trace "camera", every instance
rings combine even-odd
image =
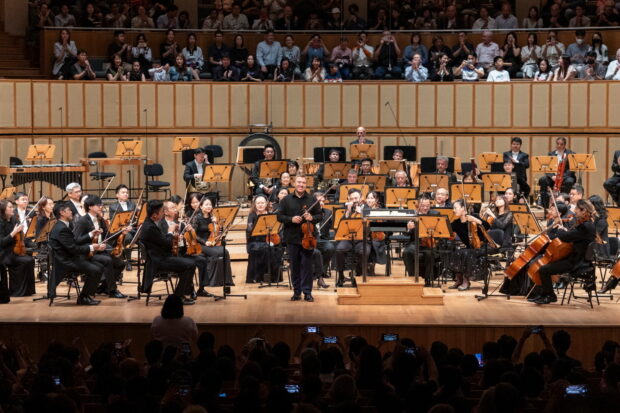
[[[56,386],[60,386],[61,385],[61,381],[59,376],[52,376],[53,381]]]
[[[398,341],[399,337],[399,335],[395,333],[383,333],[382,336],[382,341],[387,342],[393,342]]]
[[[191,389],[190,386],[186,385],[181,385],[180,387],[179,385],[178,394],[181,396],[185,396],[189,395]]]

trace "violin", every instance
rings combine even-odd
[[[15,255],[22,256],[26,255],[26,250],[24,236],[23,230],[18,232],[13,236],[15,243],[13,248],[13,252]]]
[[[177,231],[175,231],[173,235],[172,242],[172,247],[171,251],[173,256],[177,256],[179,251],[179,232]]]
[[[312,250],[316,249],[317,245],[317,239],[314,233],[315,228],[313,223],[309,221],[306,221],[301,224],[301,229],[303,234],[302,241],[302,247],[307,250]],[[309,211],[317,203],[315,202],[310,208],[304,207],[304,213]]]
[[[207,247],[208,246],[219,246],[219,244],[217,240],[218,236],[218,228],[217,224],[212,222],[212,223],[208,224],[209,236],[206,242]]]
[[[198,241],[197,234],[193,228],[190,230],[185,230],[183,234],[183,238],[184,238],[186,246],[186,255],[198,255],[202,253],[202,250],[199,242]]]
[[[276,246],[280,244],[281,243],[281,239],[279,235],[280,234],[274,233],[276,234],[270,234],[266,235],[266,242],[272,246]]]
[[[384,241],[386,237],[385,233],[383,232],[372,232],[371,235],[372,240],[379,241]]]

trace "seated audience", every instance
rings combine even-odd
[[[610,64],[608,65],[605,77],[606,80],[620,80],[620,47],[616,52],[616,59],[610,62]]]
[[[456,67],[454,71],[455,76],[460,76],[463,81],[477,81],[484,76],[484,69],[477,62],[475,53],[470,53],[467,58],[467,60],[463,60],[460,66]]]
[[[118,3],[112,3],[110,7],[110,11],[105,16],[105,23],[106,27],[119,28],[125,27],[125,22],[129,19],[127,11],[128,3],[124,3],[122,11]]]
[[[603,42],[602,36],[601,32],[594,32],[592,35],[592,41],[590,46],[588,49],[589,52],[596,52],[596,59],[597,63],[603,64],[607,65],[609,61],[608,52],[608,48]]]
[[[122,60],[119,54],[115,54],[112,58],[112,62],[110,66],[107,70],[105,76],[108,81],[126,81],[127,77],[124,71],[123,64]]]
[[[163,65],[163,66],[159,63],[153,63],[153,67],[147,71],[151,80],[156,81],[170,81],[169,71],[170,67],[168,64]]]
[[[60,8],[60,13],[54,17],[54,25],[60,27],[73,27],[77,25],[76,19],[73,15],[69,13],[69,7],[67,4],[63,4]]]
[[[71,69],[70,74],[73,80],[96,80],[96,75],[90,64],[88,60],[87,52],[81,48],[77,53],[77,62],[73,65]]]
[[[324,82],[326,74],[324,67],[322,66],[319,58],[315,57],[312,61],[310,67],[306,68],[304,75],[304,79],[308,82],[317,82],[321,83]]]
[[[138,11],[136,16],[132,18],[131,23],[131,28],[136,29],[150,29],[155,28],[155,24],[152,18],[147,14],[146,9],[143,5],[138,6]]]
[[[214,42],[208,49],[208,60],[212,71],[216,66],[221,65],[222,56],[227,53],[230,57],[230,50],[228,46],[223,42],[224,37],[222,32],[218,30],[214,36]]]
[[[410,39],[410,44],[405,47],[403,54],[403,65],[405,68],[410,65],[414,54],[418,53],[421,57],[423,66],[426,66],[428,62],[428,49],[421,42],[421,37],[419,33],[413,32]]]
[[[301,69],[301,52],[299,47],[294,44],[294,39],[292,35],[289,34],[285,36],[284,45],[280,49],[279,55],[278,59],[281,63],[284,58],[288,59],[289,65],[293,70],[297,78],[302,78]]]
[[[74,41],[71,39],[69,29],[62,29],[60,32],[58,41],[54,45],[54,56],[55,58],[52,70],[52,75],[60,80],[68,78],[70,69],[77,59],[77,48]]]
[[[325,76],[324,81],[326,83],[342,83],[342,77],[340,73],[337,65],[331,62],[328,66],[328,70]]]
[[[202,71],[204,67],[204,58],[202,50],[197,44],[197,36],[193,33],[189,33],[187,37],[187,44],[185,48],[183,48],[182,53],[185,59],[187,65],[190,69],[195,80],[199,80],[200,79],[199,75]]]
[[[422,65],[422,59],[419,53],[414,54],[410,65],[406,68],[405,73],[405,79],[409,81],[416,82],[425,82],[428,78],[428,69]]]
[[[234,42],[229,54],[231,61],[233,65],[240,69],[246,64],[249,53],[248,49],[245,47],[245,43],[243,35],[237,34],[234,38]]]
[[[275,21],[275,29],[279,31],[289,32],[292,30],[298,30],[301,28],[299,20],[299,16],[293,15],[293,7],[287,4],[283,9],[283,16]]]
[[[253,21],[252,26],[252,30],[259,31],[273,30],[274,28],[273,21],[269,18],[269,14],[267,9],[263,7],[259,10],[259,14],[258,18]]]
[[[305,58],[306,64],[306,68],[310,67],[311,64],[314,58],[318,58],[322,66],[325,66],[328,60],[329,56],[329,51],[325,45],[322,38],[317,34],[313,34],[303,50],[302,49],[301,55]]]
[[[294,69],[293,69],[291,64],[288,58],[284,57],[281,61],[279,66],[274,72],[274,81],[279,82],[290,82],[294,81],[295,75]]]
[[[163,29],[177,29],[181,28],[178,23],[178,6],[172,4],[167,7],[166,13],[161,14],[157,19],[156,23],[158,28]]]
[[[267,78],[271,78],[275,69],[278,64],[278,57],[280,53],[281,46],[279,42],[274,40],[274,31],[270,29],[265,32],[264,40],[258,43],[256,51],[256,61],[263,75]]]
[[[99,9],[95,7],[94,3],[87,3],[83,13],[79,21],[79,26],[88,28],[101,27],[103,22],[103,16]]]
[[[467,33],[463,31],[458,33],[458,43],[452,48],[450,56],[451,58],[451,67],[457,67],[461,65],[462,61],[467,59],[468,55],[474,52],[475,48],[473,44],[469,43],[467,37]]]
[[[132,64],[132,69],[127,76],[127,80],[130,81],[146,81],[146,78],[144,72],[141,67],[140,61],[138,60],[134,60]]]
[[[554,74],[547,59],[542,58],[538,64],[538,69],[533,77],[534,81],[553,81]]]
[[[497,56],[494,60],[494,69],[489,71],[487,78],[487,82],[510,82],[510,77],[509,72],[504,68],[504,64],[502,56]]]
[[[175,31],[172,29],[168,29],[166,32],[166,41],[160,44],[160,61],[162,65],[166,65],[173,66],[175,63],[175,57],[179,54],[181,50],[175,38]]]
[[[175,64],[170,67],[169,72],[170,81],[180,81],[187,82],[192,81],[193,74],[190,68],[186,64],[183,54],[178,54],[175,59]]]
[[[213,71],[213,81],[238,81],[240,77],[239,69],[231,64],[231,60],[228,55],[224,54],[222,57],[222,64],[217,66]]]
[[[223,30],[223,17],[221,20],[217,10],[214,8],[210,10],[208,17],[204,19],[202,27],[203,30]]]
[[[490,17],[489,12],[487,7],[483,6],[479,8],[479,18],[474,22],[472,26],[472,30],[477,31],[484,31],[489,30],[496,29],[496,23],[494,18]]]
[[[148,45],[146,37],[143,33],[139,33],[136,37],[135,45],[131,49],[131,57],[135,60],[139,61],[141,68],[145,74],[148,73],[148,69],[151,67],[153,58],[152,53],[152,49]]]
[[[247,16],[241,13],[241,5],[238,3],[234,3],[232,7],[232,12],[224,17],[222,24],[222,29],[227,30],[238,31],[247,30],[250,28],[249,23]]]
[[[258,65],[255,60],[253,55],[249,55],[247,59],[247,63],[242,70],[241,75],[241,81],[247,81],[262,82],[263,78],[263,73]]]
[[[491,70],[495,60],[495,58],[501,55],[501,51],[497,43],[492,41],[492,32],[488,31],[484,31],[482,35],[482,42],[477,45],[476,50],[476,54],[479,64],[487,71]]]
[[[523,19],[522,24],[522,28],[527,29],[540,29],[544,27],[543,19],[539,15],[539,10],[537,6],[531,6],[528,11],[528,16]]]
[[[430,80],[436,82],[450,82],[454,80],[454,76],[451,69],[449,67],[449,62],[450,60],[448,56],[444,54],[441,54],[438,59],[439,65],[433,72]]]
[[[511,30],[518,29],[518,21],[516,17],[512,13],[512,9],[510,4],[506,0],[501,6],[501,14],[496,17],[495,20],[496,29],[507,30]]]
[[[537,37],[536,33],[529,33],[527,40],[527,44],[521,48],[521,54],[522,70],[524,78],[529,79],[533,78],[535,74],[538,70],[538,62],[542,55],[542,48],[537,45]]]
[[[330,61],[337,66],[339,72],[343,79],[351,79],[351,70],[352,52],[348,45],[348,39],[345,37],[341,37],[340,44],[333,49],[331,54]]]

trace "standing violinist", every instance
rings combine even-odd
[[[232,278],[231,262],[230,258],[229,251],[222,246],[218,244],[217,236],[224,230],[221,225],[216,216],[213,215],[213,206],[211,198],[204,197],[200,205],[200,210],[192,221],[192,225],[195,229],[198,241],[201,245],[202,253],[209,261],[209,266],[210,270],[206,278],[200,278],[200,287],[197,293],[200,296],[205,294],[204,287],[208,286],[213,287],[225,285],[234,286]],[[226,265],[220,260],[225,259]]]
[[[16,243],[20,242],[23,250],[25,251],[25,247],[23,235],[23,229],[26,224],[18,221],[15,212],[15,206],[10,200],[2,200],[0,203],[0,265],[6,267],[9,273],[9,291],[11,297],[32,296],[35,292],[34,265],[34,259],[22,251],[15,252]],[[21,239],[16,240],[19,235]],[[6,270],[2,268],[2,273]],[[25,255],[17,255],[22,253]]]
[[[111,221],[115,215],[120,212],[134,211],[136,208],[136,204],[129,199],[129,189],[125,184],[120,184],[115,189],[117,201],[109,206],[109,214]],[[132,271],[131,260],[131,249],[127,249],[123,248],[123,255],[126,263],[125,268],[126,271]],[[135,236],[136,230],[132,228],[126,235],[123,242],[124,246],[125,247],[132,243],[133,237]],[[136,214],[140,212],[137,210]]]
[[[173,271],[177,273],[179,277],[174,293],[182,298],[183,304],[188,305],[194,304],[194,299],[184,297],[192,290],[192,281],[196,267],[195,261],[190,259],[173,255],[174,238],[178,235],[178,225],[174,222],[168,223],[165,233],[158,224],[164,217],[163,201],[159,200],[149,200],[147,208],[147,217],[141,227],[140,240],[144,245],[146,252],[150,258],[153,272],[164,271]],[[145,286],[145,291],[150,290],[150,286]]]
[[[102,201],[97,195],[89,195],[84,201],[84,208],[87,214],[74,221],[74,226],[73,230],[76,240],[88,235],[93,231],[100,231],[93,239],[93,244],[99,244],[103,243],[105,239],[111,235],[108,230],[108,226],[103,218],[102,207]],[[97,292],[106,294],[112,298],[122,299],[127,297],[117,289],[117,283],[120,279],[125,265],[122,259],[112,256],[108,248],[104,251],[97,251],[90,260],[102,264],[104,271],[101,284]],[[119,234],[115,237],[105,242],[110,244]],[[122,230],[127,233],[130,228],[126,228]]]
[[[429,286],[434,278],[434,268],[435,264],[432,258],[433,257],[430,242],[430,238],[426,239],[420,239],[420,248],[417,248],[415,241],[415,234],[416,222],[412,220],[407,223],[407,234],[410,238],[408,243],[403,252],[403,259],[408,275],[415,276],[415,257],[416,251],[419,251],[421,262],[420,268],[423,268],[422,276],[425,280],[425,285]],[[417,214],[420,216],[438,216],[441,214],[438,211],[431,209],[431,199],[422,195],[418,202]]]
[[[305,301],[310,302],[314,301],[312,294],[312,277],[313,263],[312,258],[315,247],[305,249],[303,241],[316,243],[316,231],[315,224],[320,223],[322,219],[321,207],[318,202],[314,202],[312,196],[306,192],[306,176],[298,175],[295,179],[295,191],[281,201],[277,216],[279,221],[283,223],[283,241],[287,243],[288,254],[291,266],[291,275],[294,293],[290,300],[295,301],[301,300],[301,293],[303,292]],[[305,227],[306,232],[302,231]]]
[[[469,214],[463,200],[457,200],[453,204],[454,219],[451,224],[452,229],[456,234],[465,247],[457,250],[453,256],[450,266],[455,276],[455,284],[448,288],[464,291],[470,288],[470,280],[476,280],[482,278],[483,274],[483,269],[480,261],[485,251],[480,247],[487,241],[482,232],[489,228],[489,224],[480,218],[479,214]]]
[[[556,149],[548,153],[548,156],[556,156],[558,161],[558,171],[562,166],[563,161],[564,172],[561,176],[557,176],[557,173],[548,173],[542,176],[539,180],[540,193],[542,205],[545,209],[549,207],[549,193],[548,188],[555,188],[557,180],[561,179],[560,192],[568,192],[575,182],[576,180],[575,173],[569,170],[568,154],[572,154],[576,153],[567,148],[567,138],[563,137],[558,137],[556,140]]]
[[[345,262],[346,255],[349,251],[354,250],[357,259],[356,274],[361,276],[362,263],[360,258],[363,252],[363,248],[366,248],[367,257],[370,253],[370,245],[366,242],[358,240],[353,243],[348,240],[341,240],[336,243],[335,262],[336,260],[337,279],[336,286],[341,287],[346,280],[344,276]],[[345,219],[356,218],[362,218],[363,203],[361,199],[362,195],[359,189],[355,188],[351,188],[348,193],[348,200],[345,204],[346,210],[344,216]],[[349,280],[353,282],[354,280]]]
[[[605,181],[603,185],[605,189],[611,196],[616,205],[620,206],[620,162],[619,164],[620,156],[620,149],[614,152],[612,160],[611,168],[613,175]]]
[[[503,161],[508,162],[514,166],[514,170],[519,188],[519,192],[523,193],[526,198],[529,196],[530,191],[530,187],[527,181],[527,169],[530,167],[529,154],[521,151],[522,141],[521,137],[513,137],[511,140],[511,150],[503,153]]]
[[[584,261],[587,248],[595,239],[596,233],[594,224],[592,220],[596,215],[595,209],[591,202],[584,199],[577,201],[575,210],[576,222],[571,229],[558,232],[558,238],[563,242],[568,242],[573,244],[572,253],[566,258],[541,266],[539,270],[540,277],[542,284],[540,295],[533,300],[536,304],[548,304],[557,301],[557,297],[554,292],[551,277],[555,275],[567,273]]]

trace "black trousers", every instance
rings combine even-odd
[[[615,203],[620,206],[620,176],[613,175],[605,181],[603,185],[606,191],[611,195]]]
[[[303,292],[306,295],[311,294],[312,290],[313,279],[312,275],[313,271],[313,263],[312,259],[314,250],[305,250],[300,244],[296,244],[288,243],[288,251],[291,270],[291,278],[295,295],[299,295]]]
[[[13,297],[30,296],[35,294],[34,260],[32,256],[27,255],[21,256],[11,254],[10,261],[6,263],[9,273],[9,285],[10,295]]]
[[[209,286],[213,286],[234,285],[232,278],[232,273],[230,256],[228,250],[221,246],[206,246],[202,246],[202,254],[206,257],[210,264],[209,267],[209,273],[203,285],[203,278],[200,279],[200,287]],[[226,262],[227,265],[223,266],[223,258]]]
[[[5,266],[0,265],[0,304],[9,303],[10,301],[10,296],[8,284],[8,272]]]
[[[525,178],[523,178],[517,177],[517,182],[519,190],[519,191],[523,193],[526,198],[530,196],[529,195],[531,191],[531,189]]]
[[[117,283],[120,279],[125,266],[124,261],[121,259],[112,256],[106,252],[99,252],[94,255],[91,260],[100,264],[101,264],[104,269],[102,281],[105,281],[106,292],[110,293],[117,290]]]
[[[542,294],[553,294],[553,284],[550,276],[562,274],[566,273],[570,271],[574,268],[576,264],[569,260],[565,259],[554,262],[548,264],[540,267],[539,272],[542,284]]]
[[[362,267],[361,257],[363,253],[363,248],[367,249],[366,250],[367,257],[370,257],[371,248],[370,244],[366,242],[359,241],[355,241],[355,247],[350,241],[346,240],[342,240],[337,243],[335,252],[336,266],[337,271],[344,271],[345,265],[346,254],[353,249],[357,257],[357,265],[356,271],[358,275],[361,275],[361,271]]]
[[[321,254],[322,262],[322,275],[326,275],[328,271],[329,265],[335,253],[336,249],[334,242],[330,240],[318,239],[317,248]]]
[[[430,281],[434,279],[434,268],[435,260],[433,260],[432,250],[425,248],[421,248],[419,255],[419,264],[420,274],[426,281]],[[411,276],[415,276],[415,255],[417,249],[415,243],[409,243],[403,252],[403,259],[408,275]],[[434,258],[438,259],[438,254],[434,254]]]
[[[541,198],[542,203],[544,208],[549,208],[549,193],[548,188],[553,188],[554,182],[550,175],[544,175],[539,179],[539,183]],[[575,180],[572,176],[568,176],[563,179],[561,187],[561,191],[566,193],[570,192],[571,187],[575,184]]]
[[[193,259],[181,257],[166,257],[157,262],[155,269],[157,271],[169,271],[177,273],[179,278],[174,294],[180,296],[186,295],[188,291],[191,291],[193,278],[196,267],[196,264]]]
[[[104,268],[101,263],[81,257],[78,257],[68,265],[63,266],[69,271],[79,272],[85,274],[85,281],[81,293],[82,296],[94,295],[104,272]]]

